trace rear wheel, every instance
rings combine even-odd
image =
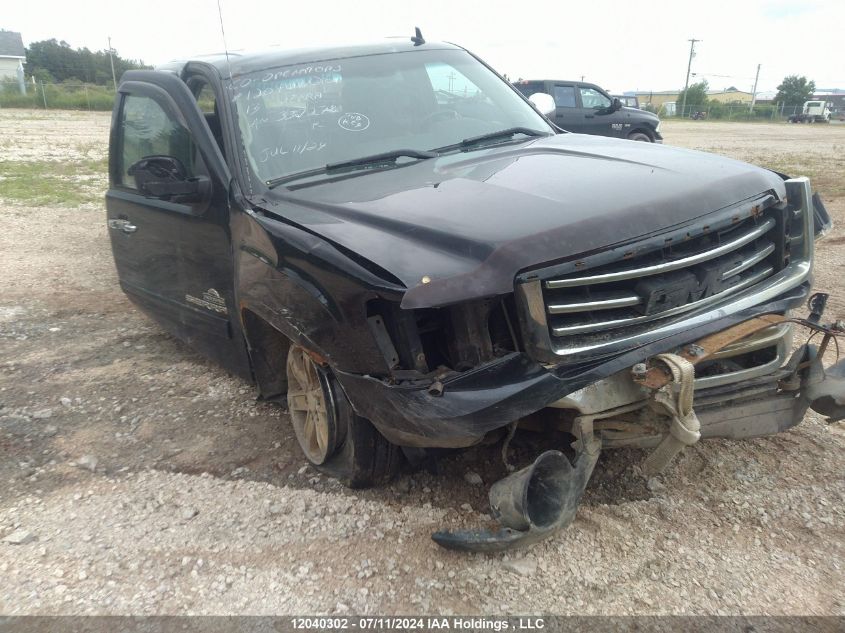
[[[289,350],[287,361],[288,392],[287,398],[291,421],[299,444],[307,459],[319,470],[337,478],[349,487],[362,488],[388,482],[397,470],[401,459],[401,449],[386,440],[368,420],[357,415],[330,370],[318,365],[302,346],[292,345]]]
[[[632,132],[628,137],[629,140],[645,142],[653,142],[649,135],[642,132]]]

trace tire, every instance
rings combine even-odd
[[[318,365],[302,347],[293,344],[288,351],[288,409],[297,440],[306,458],[315,468],[353,488],[365,488],[386,483],[395,475],[401,463],[402,453],[400,448],[386,440],[368,420],[357,415],[330,369]]]
[[[651,137],[647,134],[642,132],[632,132],[628,137],[628,139],[633,141],[648,142],[653,142]]]

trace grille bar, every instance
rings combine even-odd
[[[642,302],[641,298],[636,295],[625,294],[621,296],[587,301],[564,303],[558,303],[547,306],[549,314],[563,314],[588,311],[612,309],[630,307],[638,305]]]
[[[773,267],[767,266],[721,292],[701,300],[683,305],[651,315],[643,315],[597,322],[583,323],[567,326],[557,326],[552,328],[552,335],[557,336],[564,336],[612,329],[645,322],[670,316],[692,310],[710,303],[713,303],[729,295],[749,287],[771,275],[774,271]]]
[[[712,249],[676,260],[637,268],[594,275],[563,279],[546,280],[544,284],[545,288],[550,289],[568,288],[598,283],[607,283],[668,272],[692,266],[715,258],[733,251],[752,242],[763,235],[775,226],[776,222],[772,217],[766,220],[741,236]]]
[[[764,259],[774,252],[775,248],[775,243],[769,242],[763,249],[743,256],[743,260],[734,267],[726,271],[722,275],[722,280],[725,280],[750,268]]]

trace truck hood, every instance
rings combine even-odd
[[[250,198],[250,203],[356,253],[396,276],[408,289],[401,304],[407,308],[440,306],[468,299],[512,292],[516,273],[660,232],[768,191],[783,199],[784,181],[771,171],[711,154],[658,145],[577,134],[560,135],[424,160],[384,171],[356,172],[344,178],[320,181],[291,190],[281,188]]]
[[[644,120],[653,120],[655,125],[659,122],[659,118],[656,114],[639,108],[624,106],[620,109],[620,113],[629,117],[635,117]]]

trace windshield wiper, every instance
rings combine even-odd
[[[397,158],[407,157],[421,160],[438,157],[438,153],[434,151],[429,151],[409,149],[400,149],[335,163],[330,163],[325,166],[272,179],[265,184],[271,189],[282,184],[295,180],[312,176],[361,169],[366,169],[381,166],[395,166]]]
[[[478,144],[488,140],[495,140],[499,138],[508,139],[518,134],[522,134],[530,137],[549,136],[551,132],[545,132],[524,127],[514,127],[481,135],[465,139],[460,142],[460,147],[466,147]]]
[[[325,167],[328,172],[332,171],[341,170],[354,167],[364,167],[387,163],[395,163],[398,158],[403,157],[407,157],[419,159],[425,159],[437,157],[437,153],[433,151],[427,151],[408,149],[400,149],[355,159],[329,164]]]
[[[489,141],[494,141],[499,139],[508,140],[517,134],[521,134],[530,137],[539,137],[552,135],[552,133],[524,127],[514,127],[464,139],[458,143],[440,148],[433,151],[443,151],[461,148],[471,147]]]

